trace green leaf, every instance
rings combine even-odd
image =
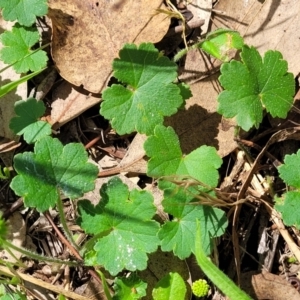
[[[127,279],[126,277],[116,278],[113,286],[116,293],[113,297],[113,300],[133,300],[140,299],[145,296],[146,296],[146,293],[147,283],[143,282],[135,273],[131,273],[131,274]]]
[[[46,15],[48,11],[47,0],[0,0],[0,8],[3,8],[2,13],[4,20],[9,21],[18,21],[22,25],[27,26],[31,26],[35,21],[37,16],[41,16]]]
[[[18,24],[15,24],[11,31],[6,31],[0,35],[0,40],[4,47],[0,51],[0,58],[4,63],[9,64],[13,64],[13,67],[17,73],[25,73],[29,71],[29,70],[34,72],[40,70],[46,66],[47,58],[46,52],[39,50],[35,51],[30,48],[37,43],[39,39],[39,34],[36,28],[32,27],[23,27]]]
[[[292,105],[295,88],[294,77],[292,73],[287,73],[287,62],[283,60],[280,52],[276,51],[267,51],[263,59],[254,47],[243,46],[241,55],[242,63],[234,60],[229,63],[224,63],[221,68],[221,74],[219,81],[225,90],[219,94],[218,99],[219,103],[218,110],[224,117],[229,118],[236,117],[238,125],[247,131],[253,126],[258,127],[262,119],[264,107],[274,117],[285,118]]]
[[[276,198],[275,201],[276,201],[275,208],[277,211],[281,212],[283,221],[285,225],[290,226],[295,226],[299,231],[300,227],[300,204],[299,206],[300,200],[300,191],[290,191],[286,193],[285,193],[283,197],[285,199]]]
[[[97,206],[93,206],[88,200],[79,201],[78,206],[80,216],[78,223],[87,234],[100,235],[95,244],[93,251],[88,253],[88,260],[94,264],[103,265],[113,276],[124,269],[132,271],[145,269],[147,266],[147,253],[153,252],[157,249],[159,242],[157,235],[159,224],[151,218],[155,215],[156,209],[153,203],[153,197],[150,193],[143,191],[133,190],[129,192],[128,188],[119,178],[115,177],[101,187],[100,194],[102,199]]]
[[[300,190],[296,191],[290,191],[286,193],[280,198],[275,199],[276,203],[275,208],[277,211],[281,212],[284,223],[288,226],[295,226],[300,230],[300,210],[299,206],[300,200]],[[286,155],[284,159],[284,164],[278,167],[279,175],[283,179],[285,183],[298,189],[300,189],[300,149],[296,154]]]
[[[119,134],[132,133],[130,132],[137,131],[148,135],[152,133],[155,125],[163,123],[164,116],[170,116],[176,112],[183,102],[182,94],[187,96],[186,87],[184,93],[182,87],[180,88],[172,82],[176,79],[177,73],[176,74],[177,66],[166,57],[159,55],[159,51],[150,43],[143,43],[138,47],[133,44],[126,44],[119,53],[120,58],[114,60],[113,65],[114,75],[122,84],[114,84],[103,92],[102,96],[103,100],[100,112],[105,118],[110,120],[113,127]]]
[[[28,98],[30,99],[17,101],[15,104],[15,112],[18,116],[11,119],[9,126],[10,128],[15,134],[20,135],[24,134],[24,138],[26,142],[30,144],[35,142],[43,137],[51,134],[51,125],[44,121],[37,121],[39,117],[41,117],[45,112],[45,107],[42,101],[39,101],[33,98]]]
[[[300,189],[300,149],[296,154],[286,155],[284,159],[284,164],[278,167],[279,175],[284,181],[285,183],[289,185],[297,188]]]
[[[185,299],[186,291],[186,286],[183,279],[182,278],[178,273],[173,273],[171,272],[162,278],[156,285],[152,292],[153,300],[172,300],[174,299],[179,300],[183,300]]]
[[[0,300],[26,300],[26,299],[25,295],[21,296],[15,293],[13,293],[9,294],[11,293],[0,296]]]
[[[186,84],[182,82],[177,85],[180,89],[180,93],[183,99],[186,100],[192,97],[192,95],[189,85]],[[183,107],[185,103],[182,103],[182,105]]]
[[[160,230],[158,235],[161,241],[161,246],[163,251],[173,251],[179,258],[183,259],[189,256],[194,250],[194,244],[196,228],[196,221],[200,219],[205,230],[202,239],[208,254],[211,250],[211,238],[221,235],[225,230],[227,223],[224,213],[219,209],[198,205],[190,205],[191,201],[199,201],[193,197],[197,191],[193,188],[184,189],[170,183],[164,183],[159,186],[164,189],[164,195],[163,206],[165,211],[173,216],[174,219],[165,223]],[[174,130],[170,127],[166,127],[159,125],[155,128],[154,135],[149,137],[143,145],[147,155],[150,159],[148,162],[148,175],[154,177],[161,177],[171,175],[176,177],[176,175],[181,176],[191,177],[211,187],[216,187],[218,180],[218,173],[217,169],[221,166],[222,161],[214,147],[202,146],[184,157],[181,151],[178,138]]]
[[[14,292],[11,292],[5,291],[5,294],[1,295],[0,296],[0,300],[27,300],[26,295],[25,295],[18,291]]]
[[[212,242],[212,238],[217,237],[223,234],[227,226],[227,221],[226,216],[222,210],[208,206],[191,204],[192,201],[198,201],[194,199],[193,195],[182,188],[176,188],[175,184],[171,184],[169,188],[164,190],[164,199],[162,203],[165,212],[173,216],[173,221],[166,221],[159,231],[158,235],[161,241],[161,247],[163,251],[173,251],[180,259],[184,259],[190,256],[191,253],[195,251],[196,225],[197,220],[199,220],[203,229],[201,239],[205,253],[210,254],[213,247]]]
[[[202,146],[185,156],[182,153],[180,146],[178,137],[175,132],[171,127],[165,127],[161,125],[157,125],[154,131],[154,134],[148,138],[144,144],[144,148],[147,155],[150,159],[148,163],[148,168],[147,175],[153,177],[159,177],[171,175],[179,175],[190,176],[212,187],[216,186],[218,182],[218,173],[217,169],[221,166],[222,160],[218,155],[215,148],[207,146]]]
[[[211,33],[207,35],[205,40],[199,45],[202,50],[215,57],[223,61],[228,61],[229,59],[228,55],[231,49],[240,49],[244,46],[244,41],[238,32],[228,29],[222,29],[220,28]]]
[[[10,185],[16,194],[24,198],[24,204],[28,207],[33,207],[42,212],[54,206],[57,200],[60,196],[60,191],[67,197],[74,199],[80,197],[85,193],[94,189],[94,182],[97,177],[98,169],[95,165],[87,162],[88,158],[87,154],[82,144],[70,143],[64,147],[59,140],[47,136],[39,140],[35,143],[34,152],[25,152],[14,156],[14,167],[18,175],[14,177]]]

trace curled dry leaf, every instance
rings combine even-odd
[[[49,16],[52,20],[53,33],[52,44],[52,55],[58,69],[62,77],[73,84],[78,86],[82,85],[87,90],[94,93],[99,93],[106,84],[111,74],[111,64],[114,58],[118,56],[118,52],[124,43],[157,42],[162,38],[168,29],[169,19],[163,14],[156,14],[155,10],[161,6],[163,1],[159,0],[146,1],[122,0],[115,1],[73,0],[49,0]]]

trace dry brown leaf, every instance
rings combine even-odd
[[[205,34],[207,33],[210,22],[211,13],[212,7],[212,0],[194,0],[188,2],[187,8],[193,13],[194,17],[201,19],[205,21],[205,24],[201,26],[201,34]]]
[[[130,145],[128,149],[126,154],[122,160],[119,165],[123,172],[130,172],[143,174],[147,173],[147,161],[145,158],[146,154],[144,149],[143,146],[147,138],[147,136],[142,134],[137,133]]]
[[[163,14],[155,14],[155,10],[161,6],[163,1],[159,0],[146,1],[124,0],[115,1],[71,0],[49,0],[49,15],[52,20],[53,27],[52,50],[52,56],[61,75],[68,81],[77,86],[83,85],[86,90],[95,93],[99,93],[105,86],[111,74],[111,65],[113,60],[118,54],[124,43],[133,42],[137,43],[144,42],[158,42],[164,35],[168,29],[169,23],[169,19]]]
[[[254,272],[248,272],[240,275],[242,276],[241,280],[241,288],[247,292],[252,298],[260,300],[267,299],[274,300],[291,299],[296,300],[300,300],[300,296],[298,291],[288,282],[280,276],[270,273],[255,274]]]
[[[94,105],[100,102],[100,97],[96,97],[88,94],[81,88],[74,87],[69,83],[65,81],[55,88],[52,94],[52,98],[53,102],[51,106],[52,107],[51,114],[51,123],[54,125],[52,129],[56,129],[78,116],[83,112]]]
[[[222,158],[230,153],[237,146],[233,140],[234,128],[234,121],[224,119],[221,115],[216,112],[217,106],[217,97],[221,89],[217,81],[219,73],[209,76],[204,76],[207,66],[212,64],[199,50],[191,50],[187,56],[184,72],[180,78],[190,83],[191,91],[193,95],[192,98],[188,99],[185,106],[185,110],[181,110],[175,115],[167,119],[166,124],[172,126],[179,136],[181,146],[184,153],[189,153],[202,145],[207,145],[215,147]]]

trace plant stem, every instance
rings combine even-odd
[[[106,279],[103,273],[99,270],[95,271],[100,275],[103,287],[103,289],[107,299],[110,300],[112,300],[112,297],[111,297],[108,285],[106,281]]]
[[[58,197],[57,203],[57,207],[59,214],[61,223],[65,234],[67,238],[74,248],[78,251],[79,251],[79,247],[78,246],[75,242],[73,238],[72,234],[69,229],[66,221],[65,216],[63,209],[63,205],[62,201],[60,197]]]
[[[252,299],[243,291],[227,276],[213,263],[208,259],[202,247],[201,242],[201,236],[200,223],[201,222],[197,221],[197,231],[195,251],[196,259],[198,264],[207,277],[226,295],[229,299],[248,300]]]
[[[51,257],[44,256],[30,251],[21,247],[18,247],[14,245],[10,242],[6,240],[1,239],[1,241],[0,242],[4,249],[5,248],[12,249],[17,251],[21,253],[26,256],[39,261],[46,261],[51,263],[64,264],[71,266],[78,266],[78,262],[61,260],[62,259],[58,259]]]

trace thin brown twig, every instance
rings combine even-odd
[[[9,209],[8,209],[4,212],[3,217],[4,219],[8,219],[8,217],[18,209],[23,206],[24,202],[23,203],[23,198],[21,197],[11,205]]]
[[[143,158],[145,156],[143,153],[143,155],[134,160],[126,165],[120,167],[116,167],[111,169],[105,170],[103,170],[98,173],[98,177],[105,177],[114,175],[123,172],[129,167],[133,165]]]
[[[197,20],[192,20],[187,23],[186,24],[186,25],[180,25],[173,27],[170,28],[166,34],[165,37],[169,37],[177,34],[183,32],[184,28],[184,26],[186,26],[187,29],[191,29],[200,27],[205,24],[205,20],[199,19],[195,19]]]
[[[70,243],[64,236],[53,221],[51,216],[49,212],[48,211],[44,213],[46,217],[61,240],[67,247],[73,255],[75,257],[79,260],[80,263],[84,262],[81,256],[78,252]],[[97,274],[94,269],[89,268],[88,271],[91,276],[100,283],[101,283],[101,280]]]
[[[60,239],[66,246],[70,251],[74,257],[75,257],[80,261],[82,262],[83,260],[79,253],[78,252],[64,236],[58,228],[52,219],[51,215],[50,215],[49,211],[46,211],[44,214],[47,219],[52,226],[55,232],[56,232]]]

